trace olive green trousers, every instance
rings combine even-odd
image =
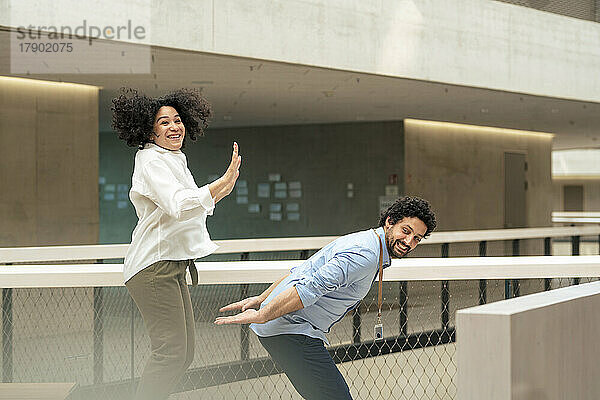
[[[163,400],[167,398],[177,385],[192,362],[194,357],[195,335],[194,319],[190,295],[185,278],[187,269],[190,264],[190,260],[182,261],[159,261],[139,272],[125,284],[129,292],[136,304],[143,318],[151,343],[151,354],[144,369],[134,399],[139,400]],[[192,260],[190,269],[195,267]]]

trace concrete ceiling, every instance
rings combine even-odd
[[[109,130],[110,114],[110,100],[121,86],[135,87],[150,95],[159,95],[174,88],[187,87],[198,87],[212,104],[215,116],[211,127],[226,127],[391,120],[415,118],[556,133],[554,148],[600,148],[600,104],[467,87],[306,66],[162,48],[152,48],[151,74],[71,74],[29,75],[30,78],[79,83],[101,86],[100,113],[100,130]],[[0,74],[11,76],[6,32],[0,32],[1,46]]]

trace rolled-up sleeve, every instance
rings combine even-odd
[[[321,297],[342,287],[345,287],[363,278],[370,273],[369,265],[373,262],[372,258],[377,256],[367,249],[363,249],[363,251],[349,251],[336,254],[333,258],[309,275],[301,278],[296,282],[295,286],[302,303],[305,308],[313,304]]]
[[[187,188],[180,182],[177,179],[168,166],[159,160],[155,160],[148,163],[144,166],[144,185],[146,188],[148,197],[159,207],[170,216],[176,219],[183,220],[191,218],[205,213],[211,216],[214,208],[214,200],[211,195],[208,185],[198,188]]]

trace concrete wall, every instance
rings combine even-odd
[[[96,244],[98,236],[98,92],[96,88],[79,85],[49,83],[22,79],[0,78],[0,173],[0,247],[63,244]]]
[[[125,24],[128,18],[146,27],[147,36],[142,43],[168,47],[378,74],[564,98],[600,101],[600,24],[495,1],[467,0],[294,0],[276,1],[210,0],[155,2],[144,0],[132,3],[111,0],[91,11],[87,3],[70,0],[51,2],[32,0],[25,2],[13,0],[0,3],[0,25],[13,26],[80,25],[85,18],[89,24],[101,26]],[[108,69],[113,60],[106,60]]]
[[[541,399],[553,400],[566,399],[594,399],[600,397],[600,382],[597,378],[600,371],[597,361],[600,351],[594,344],[600,332],[600,321],[596,311],[600,304],[600,282],[586,284],[554,290],[458,311],[457,316],[457,337],[458,399],[518,400]]]
[[[527,227],[551,226],[552,196],[551,169],[551,151],[552,141],[550,135],[528,134],[522,131],[514,131],[465,125],[408,120],[404,122],[405,140],[405,191],[409,194],[420,195],[429,200],[437,213],[440,230],[489,229],[504,228],[504,152],[525,153],[528,169],[525,176],[529,186],[526,195]]]
[[[209,130],[197,143],[189,143],[184,150],[188,158],[188,165],[198,185],[206,184],[224,172],[230,159],[232,142],[238,141],[243,158],[239,181],[233,193],[218,203],[213,216],[208,218],[208,229],[214,239],[268,237],[337,235],[376,226],[379,218],[379,197],[385,195],[385,189],[390,175],[404,176],[404,142],[401,122],[376,122],[244,128]],[[129,149],[110,132],[102,132],[100,142],[100,177],[105,181],[100,186],[100,238],[102,243],[129,242],[131,233],[137,221],[135,214],[126,197],[130,184],[134,149]],[[286,183],[285,198],[276,198],[275,182],[269,182],[269,174],[279,175],[281,183]],[[270,204],[281,204],[281,221],[271,220]],[[295,199],[289,186],[291,182],[300,182],[302,195]],[[261,183],[269,185],[269,198],[259,197],[257,185]],[[286,210],[291,203],[298,206],[299,220],[289,220],[291,212]],[[259,205],[260,213],[250,213],[247,209],[250,204]],[[247,186],[247,194],[240,194],[243,180]],[[348,197],[348,183],[353,184],[352,197]],[[248,203],[238,203],[238,197],[246,197]],[[399,193],[403,190],[401,178],[397,184]]]
[[[238,189],[217,205],[214,216],[208,219],[209,230],[214,238],[268,237],[341,234],[376,225],[379,211],[379,197],[384,195],[389,175],[398,174],[398,192],[419,195],[429,199],[438,214],[439,230],[483,229],[502,228],[504,224],[504,151],[525,153],[528,164],[526,200],[527,226],[551,226],[552,188],[550,177],[551,139],[549,135],[531,135],[508,130],[481,128],[474,126],[407,121],[402,134],[402,124],[397,122],[364,123],[244,128],[211,130],[197,143],[190,143],[185,150],[190,168],[199,186],[208,183],[209,177],[221,174],[225,169],[232,140],[239,142],[243,157],[240,181],[246,181],[248,204],[238,202]],[[137,218],[126,196],[129,188],[134,149],[129,149],[109,131],[101,135],[100,177],[106,181],[100,185],[101,243],[128,242]],[[269,182],[269,174],[279,174],[281,182],[301,182],[303,195],[297,199],[287,198],[275,199],[274,182],[270,182],[270,199],[258,197],[257,184]],[[300,221],[289,221],[285,206],[290,203],[299,204]],[[282,204],[282,221],[270,221],[269,204]],[[249,204],[259,204],[260,213],[248,213]],[[347,183],[353,183],[353,198],[347,198]],[[106,193],[112,200],[105,200]]]

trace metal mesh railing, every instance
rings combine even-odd
[[[383,322],[385,341],[373,342],[373,327],[377,313],[377,290],[373,288],[356,311],[347,314],[329,333],[330,351],[350,386],[353,397],[357,399],[456,399],[456,356],[454,324],[456,310],[477,305],[593,280],[594,279],[549,278],[545,279],[523,279],[384,282]],[[131,396],[149,353],[150,344],[140,315],[124,287],[3,289],[2,317],[2,382],[76,382],[77,386],[69,399],[127,399]],[[266,288],[266,284],[199,285],[190,289],[196,320],[196,357],[172,399],[301,399],[287,379],[272,362],[248,326],[215,326],[213,322],[219,307],[246,296],[258,294]],[[426,245],[420,246],[412,257],[451,257],[482,256],[599,254],[599,236],[556,239],[536,239]],[[261,259],[305,259],[312,251],[241,253],[213,256],[206,259],[222,261]]]

